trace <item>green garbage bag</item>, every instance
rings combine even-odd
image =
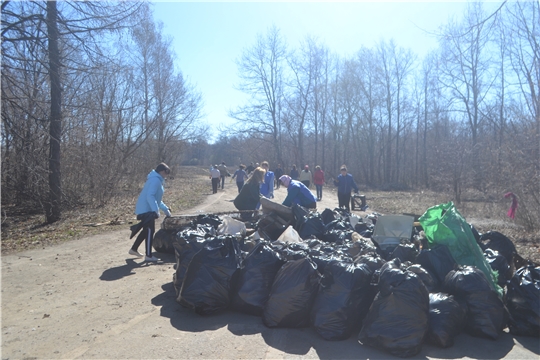
[[[481,249],[476,241],[469,225],[455,207],[452,201],[429,208],[419,219],[419,221],[423,228],[430,248],[440,244],[447,246],[455,261],[460,265],[466,265],[475,266],[485,274],[493,289],[498,293],[500,298],[502,298],[503,292],[502,288],[496,284],[498,275],[491,267],[485,258]]]

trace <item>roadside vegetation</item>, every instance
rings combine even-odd
[[[63,242],[96,234],[122,230],[127,230],[130,224],[136,221],[133,211],[140,187],[122,191],[103,207],[81,207],[65,212],[62,220],[48,225],[44,223],[44,216],[40,214],[28,215],[12,207],[3,208],[2,233],[2,253],[7,254],[24,250],[49,246]],[[527,231],[505,215],[509,204],[507,200],[490,198],[480,193],[467,192],[458,208],[461,214],[481,232],[498,231],[510,238],[515,244],[518,252],[522,257],[540,264],[540,233]],[[421,215],[429,207],[452,200],[451,194],[429,191],[373,191],[363,188],[369,207],[367,213],[375,212],[382,214],[410,214]],[[166,194],[166,202],[173,210],[173,214],[193,207],[203,201],[210,189],[206,169],[192,166],[181,167],[167,183]],[[141,176],[141,187],[143,182]]]

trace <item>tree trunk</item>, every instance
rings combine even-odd
[[[60,56],[58,46],[57,11],[57,5],[56,1],[47,1],[47,19],[48,41],[50,89],[51,102],[49,136],[50,147],[49,158],[49,201],[46,212],[46,223],[52,223],[59,220],[61,215],[61,173],[60,169],[61,159],[61,134],[62,130],[61,123],[61,93],[60,76],[59,72],[60,68]]]

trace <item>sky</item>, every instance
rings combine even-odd
[[[393,40],[398,46],[409,49],[421,58],[438,45],[433,34],[451,18],[460,18],[468,5],[463,1],[438,1],[350,2],[204,2],[164,1],[154,1],[154,20],[163,22],[163,33],[172,38],[172,45],[177,57],[176,64],[184,76],[202,95],[204,102],[204,120],[209,124],[214,140],[218,135],[218,125],[233,126],[234,120],[228,117],[228,111],[246,103],[247,96],[235,88],[239,85],[238,69],[235,62],[242,54],[244,50],[254,45],[258,34],[264,35],[273,24],[280,30],[288,45],[298,49],[300,41],[308,35],[317,37],[331,51],[343,57],[353,55],[363,46],[372,47],[382,40]],[[491,2],[487,6],[496,6],[500,2]]]

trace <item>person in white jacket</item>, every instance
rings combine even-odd
[[[155,230],[155,219],[159,218],[161,209],[167,217],[171,216],[170,208],[166,206],[162,199],[164,192],[163,184],[166,178],[170,173],[170,168],[164,163],[160,163],[157,167],[148,174],[146,182],[138,198],[136,205],[135,212],[137,219],[141,221],[139,224],[132,227],[132,238],[140,229],[141,231],[128,253],[138,257],[144,256],[138,252],[138,248],[144,239],[145,243],[146,253],[145,261],[156,262],[160,260],[152,255],[152,243]]]

